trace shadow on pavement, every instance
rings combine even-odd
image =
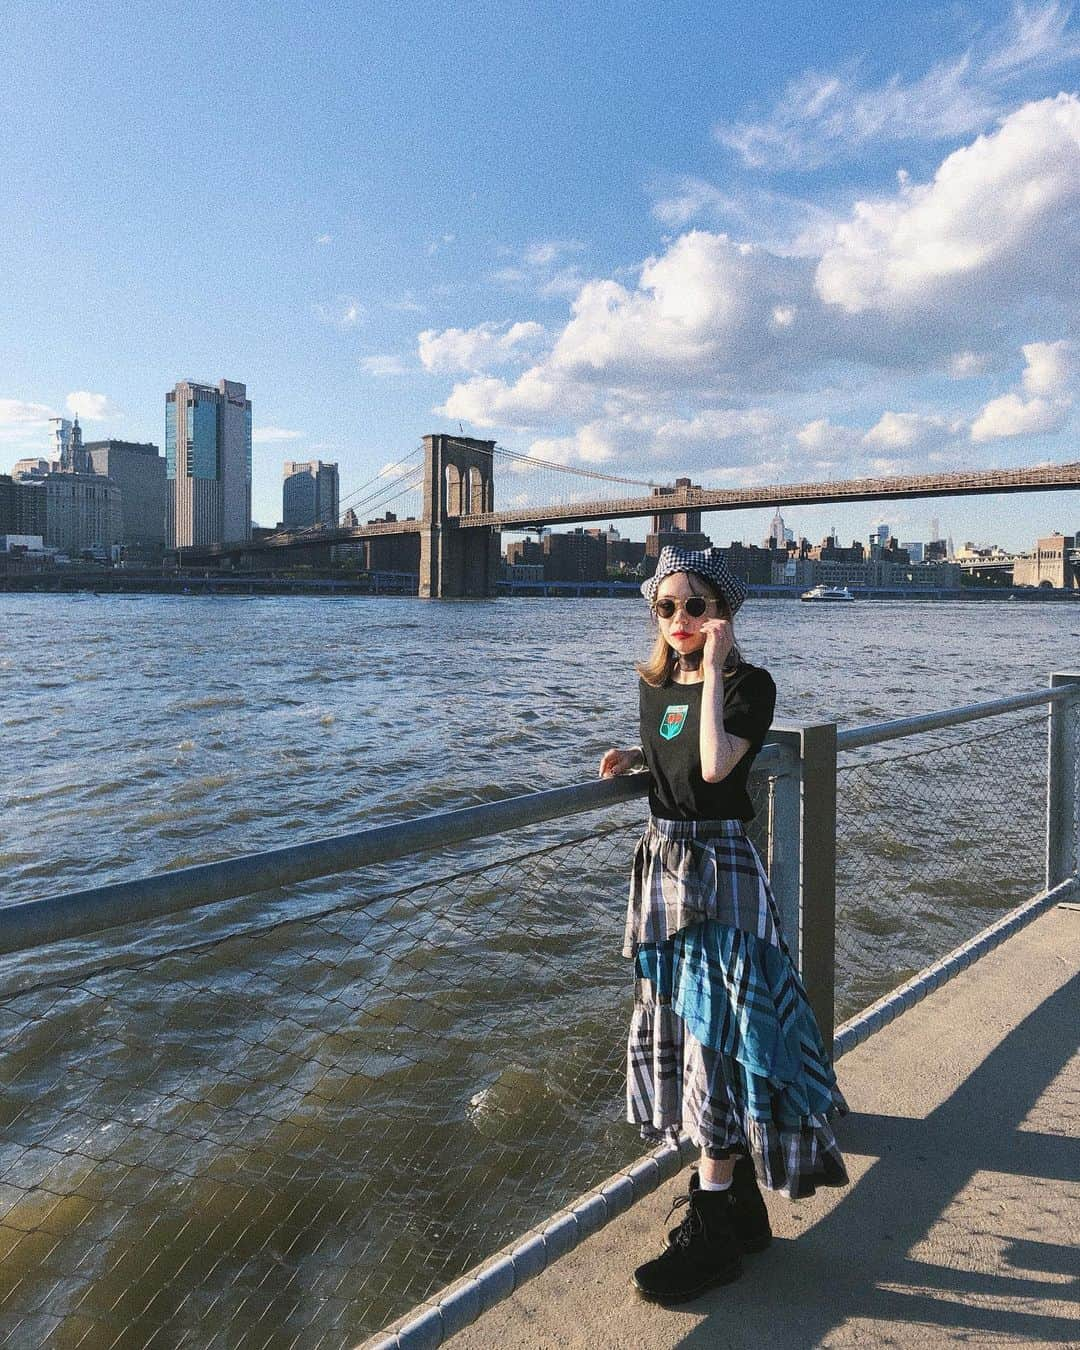
[[[1079,1262],[1073,1248],[1015,1234],[1039,1231],[1040,1213],[1069,1210],[1068,1184],[1078,1176],[1076,1140],[1018,1128],[1039,1098],[1060,1074],[1075,1050],[1080,983],[1079,975],[1055,992],[1010,1033],[954,1093],[923,1120],[876,1115],[850,1115],[837,1131],[844,1149],[876,1159],[835,1208],[797,1240],[777,1240],[766,1253],[748,1258],[741,1281],[687,1307],[706,1319],[675,1343],[690,1349],[771,1345],[780,1350],[829,1344],[833,1333],[853,1318],[909,1325],[904,1344],[920,1339],[910,1328],[923,1327],[927,1346],[954,1339],[1015,1338],[1030,1342],[1079,1343],[1080,1320],[1022,1306],[1075,1298]],[[942,1242],[942,1257],[983,1269],[961,1269],[908,1255],[936,1226],[954,1229]]]

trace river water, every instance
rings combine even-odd
[[[112,1344],[198,1345],[261,1346],[347,1346],[641,1151],[619,1117],[619,1045],[627,988],[619,947],[626,864],[642,807],[633,804],[599,823],[589,816],[493,845],[274,894],[0,963],[0,1015],[6,1044],[3,1126],[5,1279],[0,1307],[15,1344]],[[7,904],[590,778],[608,745],[637,743],[634,662],[650,645],[642,606],[626,600],[527,599],[430,603],[407,599],[0,595],[1,904]],[[1043,733],[1039,713],[916,749],[904,741],[844,766],[840,784],[840,1013],[852,1011],[1038,887]],[[749,600],[738,618],[740,646],[777,678],[779,720],[832,720],[846,727],[1037,688],[1080,658],[1080,606],[1057,603],[879,602],[827,607]]]

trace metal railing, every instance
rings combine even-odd
[[[620,1120],[628,978],[617,952],[629,855],[641,821],[641,775],[523,797],[0,910],[0,1033],[5,1091],[0,1102],[0,1324],[12,1344],[211,1344],[226,1346],[350,1346],[486,1260],[487,1266],[388,1332],[385,1345],[434,1344],[654,1186],[680,1163],[677,1149],[636,1160],[641,1144]],[[932,985],[1035,912],[999,916],[1037,890],[1042,908],[1077,875],[1078,676],[1053,676],[1052,688],[966,709],[838,733],[832,724],[778,728],[755,765],[756,836],[821,1022],[886,996],[837,1035],[838,1052],[926,992],[911,971],[934,962]],[[237,898],[284,887],[287,903],[258,908]]]

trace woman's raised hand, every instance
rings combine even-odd
[[[705,621],[700,630],[705,634],[705,644],[703,652],[704,665],[710,665],[718,671],[722,670],[734,643],[733,625],[729,619],[714,619]]]
[[[601,778],[620,775],[630,772],[639,765],[640,757],[640,751],[636,748],[630,749],[608,749],[600,760],[599,774]]]

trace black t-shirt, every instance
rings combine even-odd
[[[640,680],[640,726],[641,742],[651,779],[649,798],[652,815],[664,819],[729,819],[750,820],[755,813],[746,786],[752,761],[760,749],[773,718],[777,689],[767,670],[744,663],[724,679],[724,730],[750,742],[750,748],[720,783],[708,783],[702,778],[699,739],[703,683],[681,684],[671,682],[656,688]]]

